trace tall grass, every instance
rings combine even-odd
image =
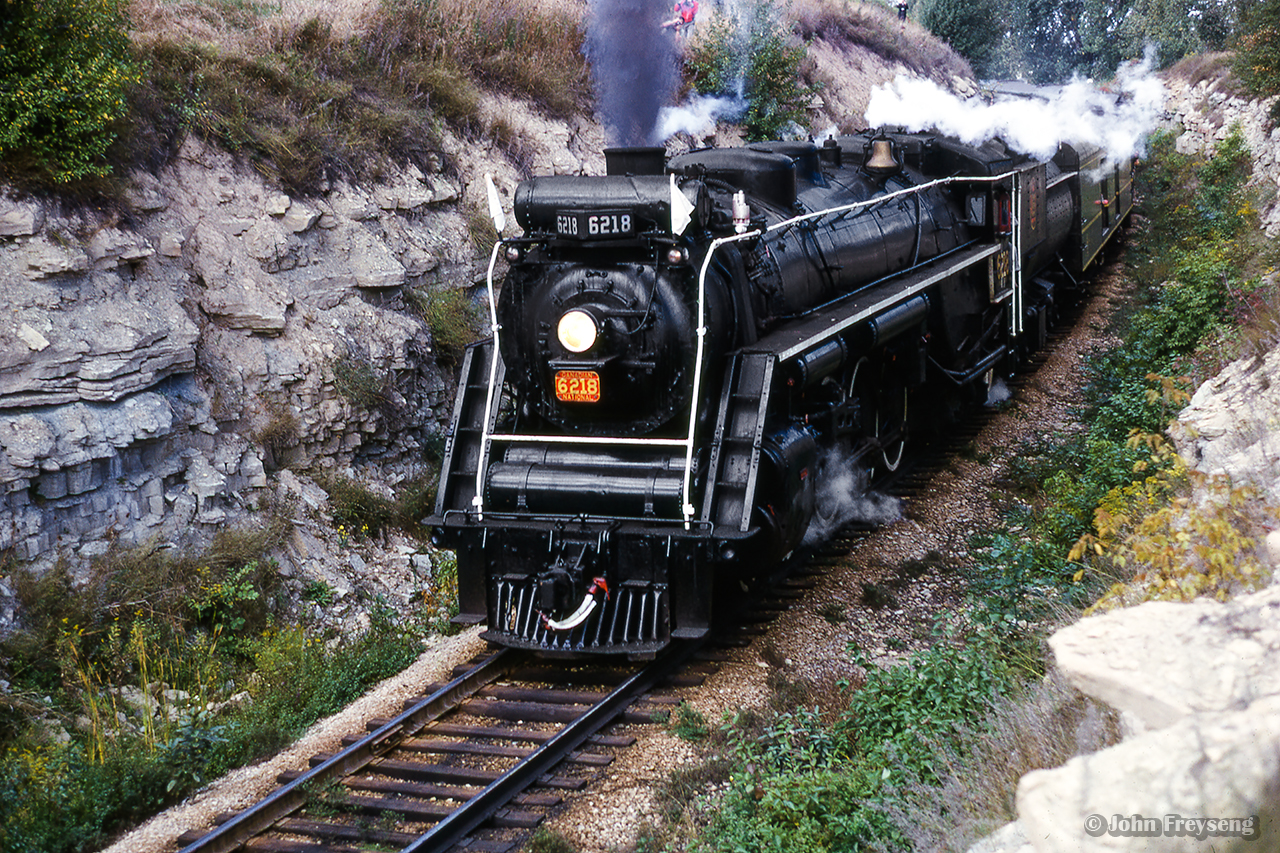
[[[191,0],[174,4],[145,4],[134,12],[138,61],[148,69],[133,95],[133,131],[113,152],[118,163],[157,166],[171,158],[187,132],[220,144],[290,191],[305,195],[323,192],[335,179],[377,179],[392,162],[415,161],[424,166],[445,125],[469,136],[483,136],[491,131],[479,120],[482,91],[507,92],[533,101],[552,116],[575,114],[590,95],[576,5],[549,13],[513,0],[473,5],[456,0],[394,0],[374,5],[358,3],[305,16],[296,4],[233,3],[228,0]]]
[[[953,77],[972,78],[973,73],[967,61],[943,42],[912,22],[902,26],[889,7],[875,3],[853,2],[849,0],[800,0],[793,9],[796,33],[807,42],[820,38],[837,46],[862,47],[891,64],[901,64],[926,77],[937,79],[949,79]]]
[[[281,523],[222,536],[202,555],[173,555],[151,548],[112,551],[95,569],[86,589],[72,591],[64,574],[55,571],[38,578],[16,569],[10,575],[23,606],[23,628],[0,644],[0,672],[9,684],[0,701],[0,852],[79,853],[97,848],[117,829],[146,817],[222,773],[281,748],[317,719],[341,709],[374,683],[403,669],[419,652],[423,636],[444,630],[456,590],[455,569],[441,560],[410,609],[400,614],[376,603],[369,606],[370,628],[357,636],[332,637],[303,622],[286,620],[277,567],[265,556],[293,526]],[[425,512],[420,487],[413,487],[401,503],[379,503],[371,509],[357,497],[334,493],[337,504],[358,519],[387,514],[383,522],[415,526]]]

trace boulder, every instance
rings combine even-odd
[[[1270,504],[1280,503],[1280,433],[1274,427],[1276,412],[1280,410],[1280,348],[1260,358],[1247,358],[1231,363],[1216,376],[1201,384],[1170,430],[1179,451],[1192,467],[1206,475],[1227,477],[1232,483],[1255,483]]]
[[[1038,853],[1090,853],[1094,851],[1204,851],[1234,849],[1233,842],[1255,839],[1262,828],[1257,816],[1268,803],[1269,784],[1280,775],[1280,697],[1272,696],[1235,712],[1199,714],[1094,754],[1075,757],[1063,767],[1027,773],[1018,784],[1017,801],[1019,819]],[[1228,819],[1229,825],[1199,830],[1178,818]]]
[[[1242,710],[1259,697],[1280,695],[1280,587],[1271,587],[1224,604],[1204,599],[1189,603],[1153,602],[1084,619],[1058,631],[1048,640],[1057,666],[1077,689],[1118,709],[1134,713],[1147,728],[1157,729],[1171,725],[1187,715]]]

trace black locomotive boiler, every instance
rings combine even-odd
[[[493,336],[469,347],[464,358],[432,524],[439,544],[457,550],[461,622],[487,622],[490,641],[555,654],[655,654],[674,638],[699,637],[712,625],[719,585],[745,586],[799,546],[812,522],[827,511],[818,496],[833,463],[874,471],[897,468],[911,433],[944,429],[964,406],[985,400],[990,384],[1043,344],[1055,313],[1126,219],[1133,202],[1129,163],[1104,164],[1101,153],[1063,145],[1049,162],[1021,156],[996,141],[975,147],[929,133],[870,132],[813,143],[780,142],[695,151],[667,159],[661,149],[608,150],[608,175],[538,177],[518,185],[513,210],[524,233],[495,245],[510,267],[497,293],[489,267]]]

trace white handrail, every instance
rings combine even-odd
[[[499,332],[501,327],[497,320],[496,301],[493,284],[493,275],[502,242],[500,238],[494,245],[489,262],[487,276],[487,287],[493,344],[484,418],[481,428],[481,439],[479,456],[477,461],[476,492],[471,502],[476,509],[478,519],[483,520],[483,506],[484,480],[491,437],[489,431],[495,394],[500,393],[500,389],[495,389],[498,361],[500,357],[499,346]]]

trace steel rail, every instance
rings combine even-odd
[[[183,849],[178,853],[230,853],[305,804],[315,783],[350,775],[358,771],[418,729],[446,713],[465,699],[524,661],[526,654],[510,649],[503,649],[469,671],[451,681],[362,739],[334,755]]]
[[[665,676],[684,664],[703,645],[702,641],[690,641],[674,646],[673,650],[629,677],[597,704],[557,733],[533,754],[521,760],[483,790],[441,820],[409,846],[402,849],[401,853],[442,853],[457,844],[483,824],[512,797],[532,784],[562,761]]]

